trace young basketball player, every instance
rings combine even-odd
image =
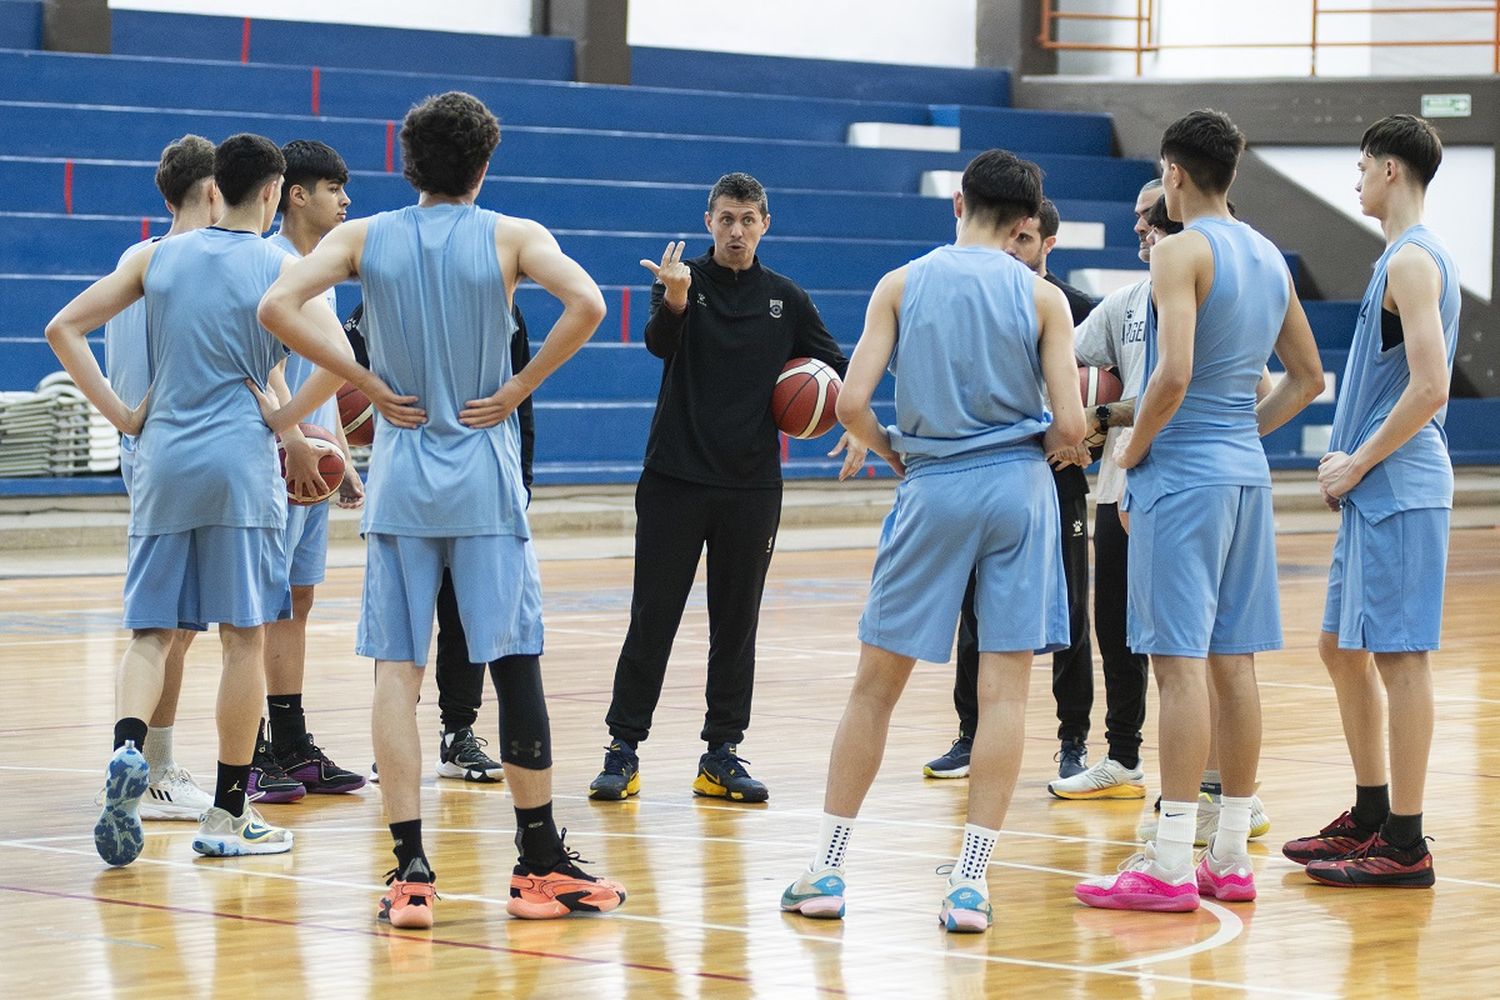
[[[414,714],[430,641],[435,603],[445,569],[451,574],[472,662],[513,657],[500,677],[501,754],[516,810],[518,861],[512,873],[510,913],[534,919],[613,909],[625,900],[622,886],[584,873],[563,843],[552,817],[550,731],[540,672],[542,629],[539,575],[526,517],[514,409],[587,340],[605,314],[598,287],[539,224],[480,209],[474,203],[500,135],[498,122],[481,101],[467,94],[452,92],[429,98],[407,112],[401,131],[405,175],[420,194],[416,205],[336,227],[265,296],[260,316],[291,349],[361,387],[379,411],[363,526],[369,547],[357,651],[377,661],[372,736],[397,863],[378,915],[399,927],[432,926],[435,878],[421,842],[420,741]],[[374,373],[321,342],[299,310],[341,280],[358,277],[364,289],[363,329]],[[562,300],[564,312],[529,365],[519,372],[510,371],[511,298],[523,274]]]
[[[173,732],[187,653],[195,631],[175,628],[165,657],[161,697],[148,720],[148,732],[142,750],[150,767],[149,786],[139,805],[140,819],[197,821],[213,803],[213,797],[197,786],[189,772],[176,764],[173,749]],[[155,180],[173,220],[165,236],[145,240],[126,249],[117,265],[122,265],[129,257],[161,240],[215,224],[224,207],[214,180],[214,145],[205,138],[189,134],[169,144],[161,154]],[[112,388],[128,407],[140,406],[152,381],[144,300],[137,300],[105,324],[106,371]],[[127,434],[121,438],[121,475],[128,496],[132,490],[137,437]],[[96,804],[103,805],[103,792]]]
[[[917,659],[944,663],[952,653],[955,626],[970,573],[977,566],[976,604],[979,629],[979,717],[974,739],[964,846],[944,889],[939,918],[949,931],[986,931],[992,920],[985,874],[1020,767],[1026,697],[1034,651],[1057,650],[1068,643],[1067,598],[1061,558],[1056,493],[1046,455],[1079,444],[1084,430],[1067,302],[1061,292],[1004,251],[1014,234],[1037,212],[1041,197],[1041,170],[1003,150],[990,150],[970,161],[954,203],[958,240],[883,276],[872,297],[865,325],[837,406],[851,437],[868,446],[904,476],[880,540],[867,604],[860,625],[861,652],[854,685],[832,747],[820,842],[811,863],[783,893],[781,907],[810,917],[839,918],[845,913],[843,862],[854,820],[880,765],[892,711]],[[896,377],[896,425],[881,428],[869,402],[889,364]],[[1050,419],[1043,401],[1044,383],[1057,410]]]
[[[267,738],[258,740],[251,780],[266,802],[294,801],[306,793],[344,793],[364,787],[364,777],[336,765],[307,732],[302,698],[306,647],[306,628],[317,585],[324,579],[328,538],[328,502],[308,505],[287,503],[286,543],[293,612],[291,619],[267,624],[265,646],[268,724]],[[283,223],[269,240],[295,258],[304,257],[329,232],[344,220],[349,204],[347,167],[337,152],[322,142],[295,139],[281,148],[287,163],[279,208]],[[336,401],[329,398],[305,420],[337,436],[346,457],[346,471],[338,493],[340,506],[354,509],[363,503],[363,490],[344,439]],[[286,360],[285,385],[289,393],[301,389],[316,368],[303,357],[291,353]],[[310,447],[300,438],[283,442],[289,467],[295,462],[316,463]],[[335,293],[331,288],[324,297],[331,311],[337,312]]]
[[[1117,463],[1128,471],[1124,503],[1130,519],[1129,648],[1152,657],[1159,691],[1163,810],[1155,840],[1113,876],[1081,882],[1074,892],[1087,905],[1119,909],[1196,910],[1202,891],[1222,900],[1253,900],[1256,891],[1246,845],[1260,744],[1260,709],[1253,654],[1282,646],[1269,470],[1259,436],[1284,423],[1322,391],[1322,364],[1280,250],[1251,228],[1233,219],[1226,201],[1245,139],[1226,115],[1208,110],[1191,112],[1167,129],[1160,149],[1168,214],[1185,224],[1184,232],[1159,241],[1152,250],[1151,277],[1155,311],[1148,319],[1145,359],[1146,383]],[[1193,855],[1200,779],[1207,757],[1210,729],[1207,683],[1217,686],[1220,704],[1220,762],[1224,793],[1218,828],[1195,873]],[[1257,407],[1256,387],[1273,348],[1286,367],[1287,375]]]
[[[1087,768],[1087,742],[1093,698],[1093,661],[1088,610],[1087,496],[1090,489],[1083,469],[1075,464],[1060,464],[1052,470],[1059,508],[1064,570],[1068,594],[1069,645],[1052,656],[1052,690],[1059,722],[1057,733],[1060,746],[1056,756],[1059,778],[1071,778]],[[956,778],[968,776],[977,712],[976,690],[978,663],[977,627],[974,603],[974,579],[972,575],[961,614],[958,634],[954,702],[960,721],[959,737],[945,754],[925,764],[923,774],[935,778]],[[1048,270],[1047,259],[1056,243],[1061,220],[1054,204],[1044,197],[1036,216],[1026,221],[1006,250],[1066,295],[1073,323],[1081,323],[1093,310],[1097,301]]]
[[[124,624],[133,631],[116,682],[115,752],[108,764],[104,809],[95,829],[96,848],[109,865],[129,864],[143,849],[137,808],[150,768],[138,750],[149,732],[146,720],[160,699],[164,667],[173,629],[218,625],[224,655],[218,702],[219,764],[214,803],[203,815],[192,849],[206,856],[282,853],[292,848],[291,832],[268,826],[247,803],[246,794],[263,686],[263,625],[291,613],[283,539],[286,488],[276,465],[274,434],[294,427],[296,419],[337,389],[337,379],[313,379],[285,409],[263,416],[246,384],[263,386],[282,352],[256,320],[255,306],[289,258],[261,238],[274,217],[285,163],[279,149],[265,137],[243,134],[229,137],[216,149],[214,178],[226,206],[219,223],[143,249],[75,298],[48,324],[47,338],[78,387],[124,433],[139,434],[133,478]],[[130,410],[105,382],[84,337],[144,295],[152,382],[144,403]],[[333,336],[338,332],[336,317],[325,314]]]
[[[1375,122],[1362,136],[1357,189],[1362,212],[1380,221],[1387,243],[1364,297],[1336,408],[1329,453],[1320,462],[1319,483],[1330,507],[1341,512],[1319,648],[1334,685],[1355,772],[1355,805],[1313,837],[1288,842],[1282,851],[1322,884],[1359,887],[1434,885],[1434,866],[1422,832],[1422,803],[1434,718],[1429,656],[1439,645],[1453,479],[1443,428],[1456,344],[1461,295],[1456,264],[1440,239],[1422,223],[1426,190],[1441,163],[1442,145],[1430,123],[1405,113]],[[1389,708],[1389,773],[1383,743],[1382,688]]]
[[[794,357],[811,356],[844,373],[847,363],[808,294],[792,280],[763,266],[756,249],[771,223],[765,187],[747,173],[723,175],[710,190],[703,222],[714,239],[711,252],[683,261],[683,242],[669,243],[660,261],[640,261],[653,277],[651,313],[643,335],[650,352],[664,361],[663,375],[636,494],[637,527],[630,623],[617,663],[606,721],[610,738],[601,770],[589,787],[590,799],[619,802],[640,791],[638,744],[648,738],[676,634],[699,562],[707,550],[709,641],[702,753],[692,787],[695,794],[742,802],[767,801],[768,788],[749,774],[737,748],[750,724],[759,610],[781,512],[782,480],[771,397],[783,366]]]

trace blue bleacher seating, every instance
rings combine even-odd
[[[43,43],[43,0],[0,0],[0,48],[33,50],[40,49]]]

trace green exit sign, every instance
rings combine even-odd
[[[1423,94],[1420,102],[1421,116],[1427,118],[1445,118],[1468,117],[1472,115],[1472,99],[1470,94]]]

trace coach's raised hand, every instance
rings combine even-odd
[[[681,260],[685,245],[684,241],[668,242],[659,264],[646,259],[639,260],[641,265],[652,273],[655,280],[663,284],[665,291],[665,303],[676,312],[684,311],[687,304],[687,296],[692,280],[691,270]]]

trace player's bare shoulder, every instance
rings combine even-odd
[[[1054,284],[1039,276],[1032,276],[1033,300],[1038,318],[1048,320],[1061,316],[1067,317],[1071,327],[1071,308],[1064,292]]]

